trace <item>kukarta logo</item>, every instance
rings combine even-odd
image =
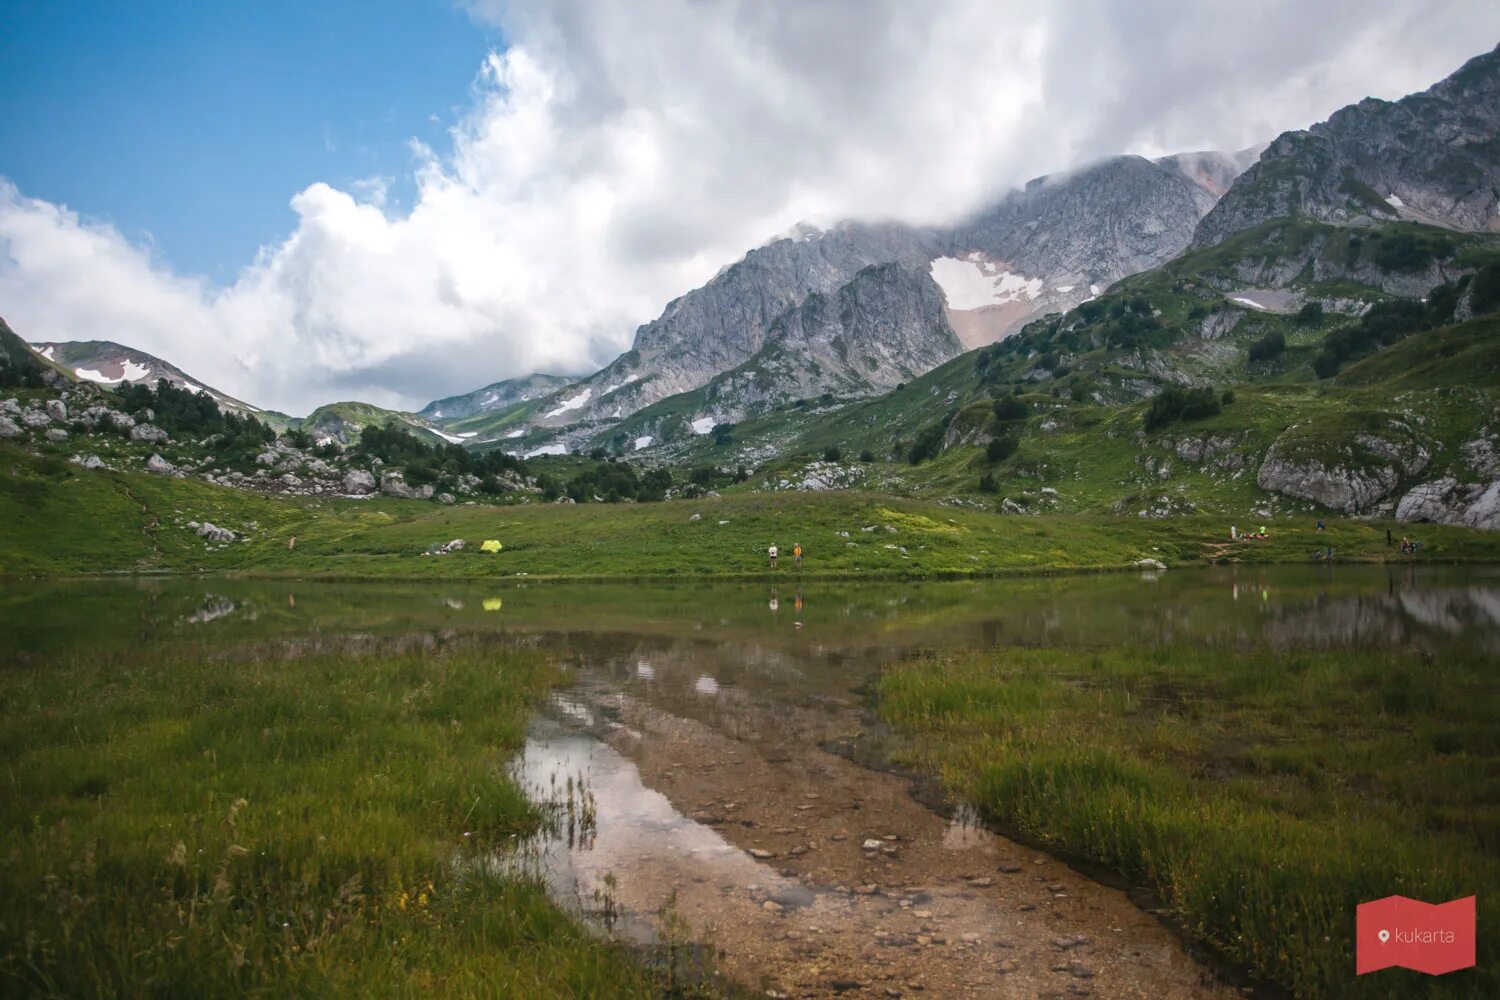
[[[1471,896],[1440,904],[1432,904],[1400,896],[1391,896],[1357,906],[1356,971],[1360,975],[1397,965],[1435,976],[1473,966],[1476,960],[1476,896]]]

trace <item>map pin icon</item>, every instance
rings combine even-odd
[[[1386,929],[1383,929],[1378,932],[1377,936],[1382,944],[1387,943],[1390,938],[1390,931]]]

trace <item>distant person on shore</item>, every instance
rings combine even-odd
[[[794,554],[794,565],[800,568],[803,560],[803,551],[799,543],[794,543],[793,556]]]
[[[1390,527],[1387,527],[1386,532],[1386,543],[1388,547],[1393,546],[1393,536]]]
[[[778,561],[779,553],[778,548],[775,544],[771,544],[768,549],[769,563],[770,567],[774,569],[778,567]]]
[[[1232,541],[1238,540],[1237,527],[1231,524],[1230,535]]]
[[[1320,519],[1316,523],[1316,531],[1322,533],[1325,529],[1325,522]]]

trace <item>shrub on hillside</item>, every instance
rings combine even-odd
[[[1251,344],[1248,351],[1248,357],[1251,362],[1258,362],[1276,358],[1285,352],[1286,344],[1284,334],[1278,330],[1274,330],[1267,333],[1259,339]]]
[[[1220,399],[1212,388],[1183,389],[1175,386],[1166,389],[1154,398],[1145,415],[1145,429],[1151,432],[1176,421],[1199,419],[1217,414],[1222,410]]]

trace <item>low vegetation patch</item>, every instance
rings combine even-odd
[[[530,881],[496,874],[485,862],[542,819],[506,773],[532,704],[560,674],[540,657],[506,648],[471,646],[444,651],[290,658],[280,651],[223,658],[192,651],[71,656],[0,671],[0,743],[7,768],[0,794],[0,994],[13,996],[480,995],[546,997],[655,995],[648,977],[623,951],[589,938]]]
[[[1399,969],[1357,981],[1353,974],[1355,906],[1395,893],[1438,902],[1478,893],[1481,927],[1500,921],[1500,903],[1488,889],[1500,883],[1500,744],[1493,722],[1500,705],[1492,664],[1472,654],[1433,655],[1402,650],[1259,651],[1175,647],[1155,649],[1012,649],[923,659],[890,668],[877,688],[884,716],[911,738],[910,761],[940,772],[947,785],[1003,826],[1044,845],[1114,869],[1155,890],[1188,933],[1299,996],[1495,996],[1500,989],[1495,938],[1481,936],[1478,968],[1437,979]]]

